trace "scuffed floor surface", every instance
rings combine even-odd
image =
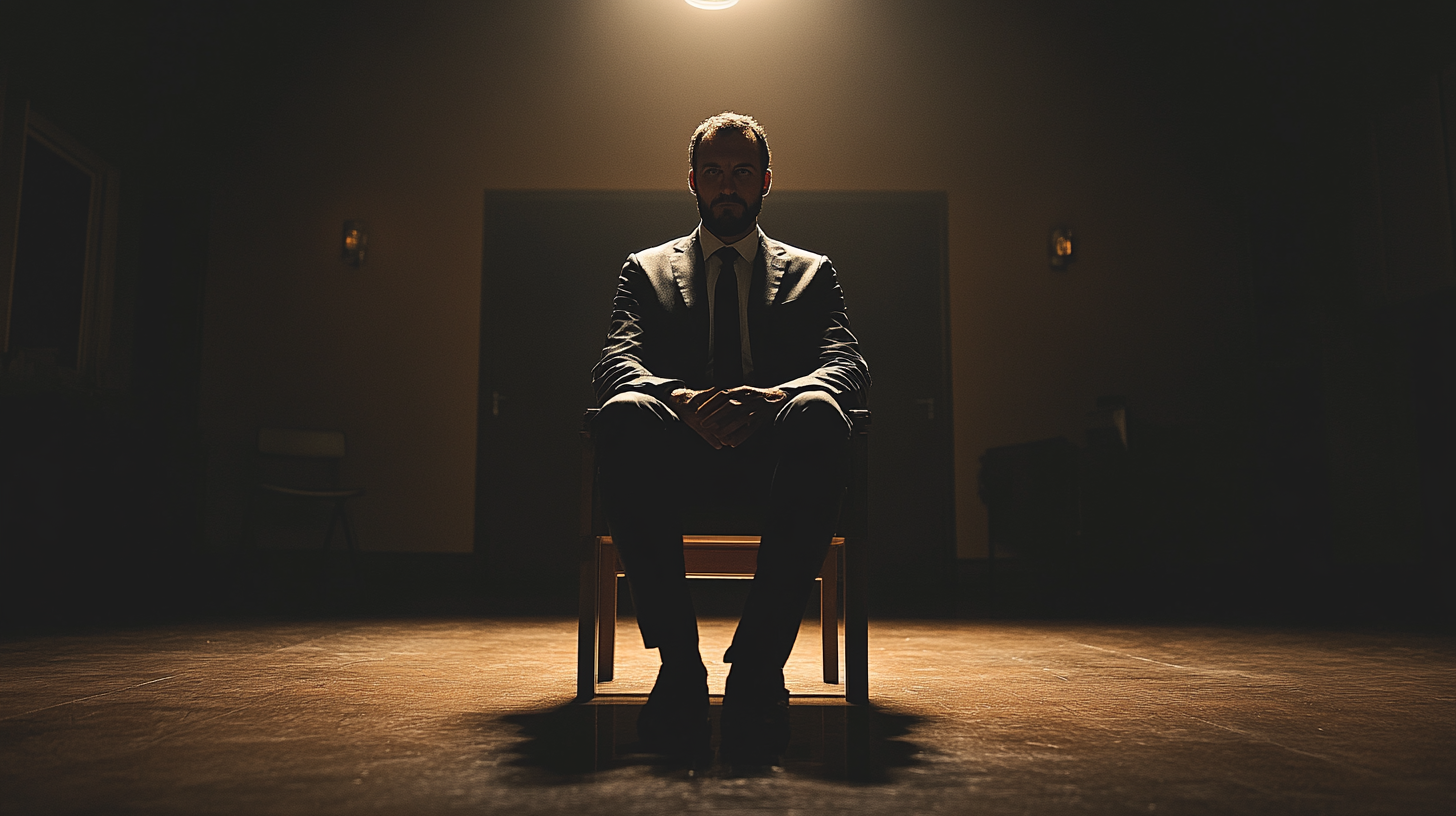
[[[573,706],[574,624],[562,618],[193,625],[14,640],[0,646],[0,812],[156,814],[622,814],[715,813],[1075,814],[1082,813],[1456,814],[1456,641],[1438,636],[1276,629],[889,621],[872,625],[871,711],[820,699],[795,703],[795,740],[783,770],[739,778],[718,767],[694,778],[631,752],[633,698]],[[635,627],[623,620],[616,691],[646,691],[653,659],[632,644]],[[817,632],[807,624],[788,675],[795,691],[824,690],[817,680]],[[732,631],[729,621],[704,622],[705,653],[716,660]]]

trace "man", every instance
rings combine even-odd
[[[722,710],[722,753],[733,765],[775,765],[788,740],[788,695],[782,674],[836,522],[850,428],[844,409],[863,406],[870,377],[849,323],[834,269],[828,259],[772,240],[756,224],[772,179],[769,148],[762,128],[753,118],[726,112],[703,121],[690,140],[688,186],[696,198],[702,223],[688,236],[629,256],[619,280],[604,354],[592,374],[601,409],[594,424],[608,520],[631,587],[645,648],[658,648],[662,662],[654,689],[638,720],[639,735],[650,749],[695,761],[708,746],[708,696],[695,615],[684,572],[681,538],[685,525],[727,508],[746,513],[762,537],[756,574],[726,661],[732,663]]]

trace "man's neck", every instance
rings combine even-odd
[[[730,246],[736,249],[741,257],[751,262],[755,261],[760,251],[760,238],[762,234],[757,228],[756,224],[752,230],[740,236],[736,242],[730,243],[725,243],[704,224],[700,224],[696,233],[704,259],[712,255],[715,251],[724,246]]]
[[[757,231],[756,219],[747,229],[733,236],[722,236],[714,232],[704,224],[703,228],[725,245],[733,245],[737,243]]]

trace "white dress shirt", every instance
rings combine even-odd
[[[759,250],[762,233],[757,227],[747,236],[733,244],[725,244],[700,224],[696,232],[706,265],[709,314],[708,338],[710,355],[714,354],[715,310],[715,293],[719,275],[723,272],[721,260],[713,256],[721,247],[730,246],[739,252],[730,272],[735,275],[739,296],[739,313],[737,317],[740,329],[742,367],[745,378],[749,377],[753,370],[750,338],[748,328],[748,305],[753,265]]]

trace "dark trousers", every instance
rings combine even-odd
[[[624,392],[607,401],[594,421],[602,490],[610,528],[629,581],[645,647],[697,648],[697,620],[685,576],[682,536],[686,533],[760,534],[756,575],[725,662],[780,670],[788,658],[833,533],[846,470],[850,422],[836,402],[824,392],[804,392],[787,401],[772,421],[739,447],[715,450],[677,417],[670,407],[650,395]]]

